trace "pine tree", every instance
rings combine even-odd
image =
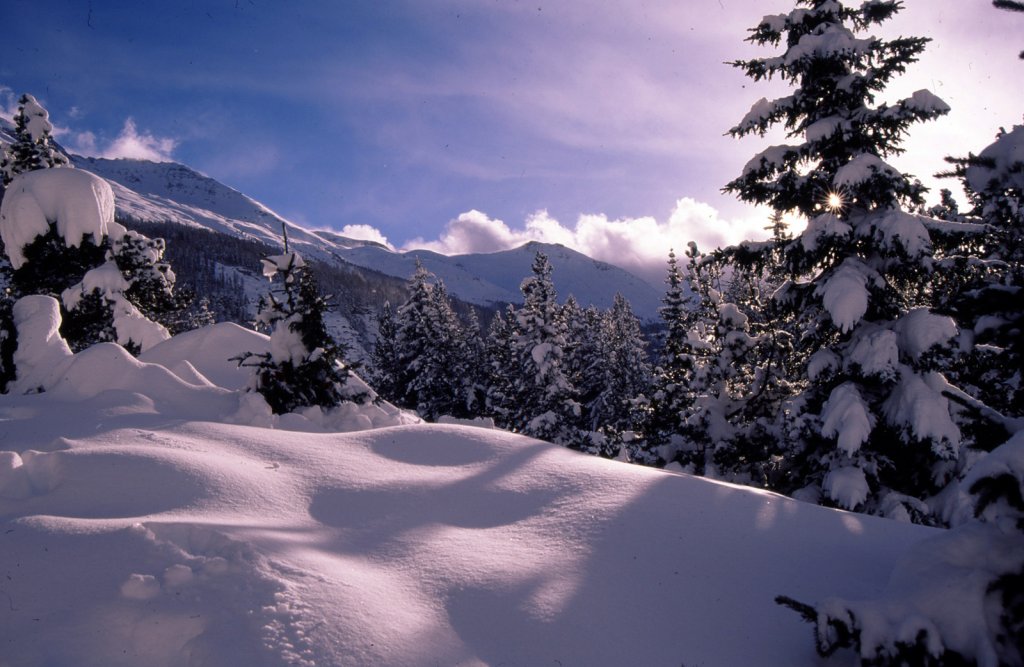
[[[487,331],[485,346],[486,367],[484,381],[486,389],[485,406],[485,413],[494,418],[497,425],[510,430],[513,426],[513,417],[515,406],[515,344],[518,333],[516,329],[517,315],[515,308],[510,304],[507,308],[505,316],[499,311],[492,320]]]
[[[324,408],[336,407],[347,401],[362,402],[368,398],[365,394],[349,385],[351,365],[346,361],[344,347],[330,336],[324,322],[324,315],[329,307],[328,300],[319,292],[312,273],[300,255],[286,250],[285,254],[264,258],[263,274],[276,283],[276,287],[261,299],[258,320],[261,325],[270,329],[270,351],[265,353],[245,352],[236,358],[240,366],[253,368],[253,378],[249,390],[260,393],[275,414],[284,414],[304,407],[317,406]]]
[[[25,94],[19,99],[17,112],[14,117],[15,127],[15,140],[11,145],[4,148],[4,153],[0,158],[0,176],[4,187],[8,186],[16,175],[34,170],[68,165],[68,160],[55,146],[52,140],[53,127],[47,112],[31,94]]]
[[[961,437],[944,390],[944,379],[921,364],[924,352],[956,335],[952,321],[928,312],[921,287],[931,268],[931,243],[925,220],[902,209],[921,206],[924,187],[886,163],[884,158],[901,152],[900,142],[911,124],[948,113],[947,105],[924,89],[892,105],[875,103],[875,96],[920,55],[928,40],[920,38],[877,39],[856,34],[891,18],[901,7],[895,0],[871,0],[854,9],[834,0],[804,0],[789,14],[765,17],[748,39],[758,45],[785,45],[781,56],[733,63],[756,81],[776,76],[796,87],[793,94],[773,101],[760,100],[730,133],[734,136],[763,135],[777,123],[802,143],[772,147],[757,155],[725,189],[747,202],[767,205],[777,212],[795,211],[809,219],[807,231],[778,248],[789,279],[774,296],[784,329],[795,333],[793,367],[804,369],[792,386],[807,388],[790,400],[791,422],[802,426],[799,433],[788,433],[791,469],[786,491],[820,491],[827,502],[878,513],[928,520],[928,509],[919,501],[937,492],[950,479],[960,452]]]
[[[1001,130],[994,142],[979,153],[965,158],[946,158],[955,168],[946,175],[959,176],[973,206],[963,218],[968,224],[947,226],[954,231],[966,230],[953,236],[939,273],[943,280],[936,286],[937,308],[954,317],[965,333],[960,345],[969,351],[957,360],[953,375],[961,387],[985,404],[1011,417],[1024,415],[1024,227],[1024,126],[1016,126],[1010,131]]]
[[[378,332],[372,356],[374,386],[379,395],[386,400],[397,403],[401,392],[400,388],[401,368],[399,361],[397,342],[397,322],[390,302],[386,302],[377,318]]]
[[[416,271],[410,281],[409,298],[398,310],[395,341],[398,370],[397,392],[399,405],[416,411],[425,419],[433,421],[444,415],[466,416],[466,389],[460,374],[463,363],[461,352],[463,337],[461,325],[451,307],[450,299],[442,282],[430,283],[432,275],[418,262]]]
[[[647,345],[641,333],[640,324],[629,303],[622,295],[617,293],[614,298],[612,307],[602,315],[600,324],[602,388],[591,409],[597,415],[594,421],[609,432],[617,434],[641,430],[652,382],[652,370],[647,351]]]
[[[511,422],[514,429],[529,436],[580,449],[587,449],[590,445],[580,431],[581,407],[576,400],[576,392],[565,372],[566,324],[556,300],[556,292],[551,278],[552,268],[546,256],[538,251],[533,263],[531,276],[523,280],[521,287],[525,302],[516,315],[517,334],[514,344],[514,380]]]
[[[659,313],[665,326],[665,330],[657,365],[653,372],[653,384],[648,419],[644,430],[645,442],[641,451],[637,452],[638,460],[652,464],[662,461],[671,461],[675,456],[675,451],[681,443],[679,437],[682,427],[686,396],[686,388],[693,365],[692,357],[687,353],[687,337],[690,321],[689,309],[684,291],[685,279],[679,267],[674,250],[670,250],[666,280],[667,288]]]

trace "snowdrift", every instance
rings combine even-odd
[[[342,422],[322,413],[273,418],[237,389],[245,383],[229,357],[267,340],[233,325],[217,325],[163,342],[137,361],[106,344],[53,362],[61,367],[46,393],[0,397],[0,666],[352,665],[797,665],[818,663],[807,625],[772,601],[780,592],[811,601],[827,596],[869,597],[881,591],[900,554],[937,531],[815,507],[768,493],[591,457],[497,430],[459,425],[425,425],[387,405],[353,408]],[[328,432],[370,424],[369,431]]]

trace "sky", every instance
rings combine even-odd
[[[793,2],[738,0],[352,0],[333,2],[250,0],[5,0],[4,27],[7,44],[0,66],[0,104],[9,117],[18,94],[30,91],[48,108],[62,144],[79,154],[180,161],[237,189],[299,224],[385,242],[398,249],[425,247],[449,254],[500,250],[531,240],[558,242],[629,268],[662,267],[669,248],[681,250],[690,239],[707,248],[761,235],[768,215],[720,191],[754,154],[783,136],[737,140],[725,135],[758,99],[788,94],[784,85],[747,80],[727,61],[778,54],[742,41],[764,15],[790,11]],[[879,100],[892,102],[921,88],[931,89],[954,109],[945,119],[915,127],[897,164],[936,189],[955,185],[930,178],[945,166],[941,157],[980,151],[1000,128],[1022,122],[1020,49],[1024,47],[1024,15],[994,10],[988,0],[907,0],[903,13],[876,32],[881,36],[916,35],[934,38],[923,58]]]

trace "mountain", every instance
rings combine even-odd
[[[547,253],[554,267],[553,280],[562,299],[571,294],[583,305],[609,308],[617,291],[628,299],[641,320],[655,321],[661,297],[659,291],[631,273],[559,245],[530,243],[515,249],[496,253],[447,256],[424,250],[397,252],[376,243],[350,238],[333,232],[308,230],[289,221],[253,199],[209,177],[178,163],[157,163],[140,160],[72,157],[74,166],[98,174],[112,183],[119,215],[126,220],[147,223],[174,223],[262,243],[278,249],[282,244],[281,230],[286,227],[290,245],[308,257],[349,269],[359,267],[404,280],[413,274],[417,260],[444,282],[451,296],[472,304],[488,307],[521,300],[519,285],[528,274],[536,251]]]

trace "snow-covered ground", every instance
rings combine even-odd
[[[255,395],[239,392],[247,377],[228,357],[266,344],[266,337],[224,323],[173,338],[135,360],[110,343],[40,363],[46,393],[0,397],[0,666],[355,665],[719,665],[818,665],[810,626],[772,601],[780,593],[811,602],[830,596],[873,597],[882,589],[900,554],[938,531],[814,506],[764,492],[592,457],[501,431],[461,425],[427,425],[386,405],[352,408],[344,414],[272,417]],[[851,664],[854,655],[835,655],[831,664]]]

